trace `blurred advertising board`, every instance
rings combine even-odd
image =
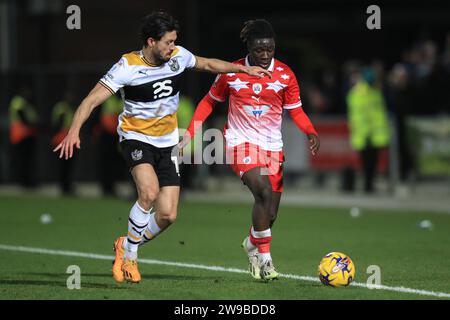
[[[441,176],[443,175],[450,176],[450,116],[440,116],[427,118],[421,117],[411,117],[407,119],[408,131],[408,138],[415,160],[416,170],[420,176]]]
[[[317,118],[313,120],[314,125],[319,134],[321,144],[319,152],[316,156],[309,155],[310,165],[312,169],[324,171],[334,171],[349,167],[359,171],[361,164],[358,153],[351,148],[349,134],[349,129],[347,123],[347,119],[344,117],[333,117],[331,118]],[[388,153],[388,149],[384,149],[380,152],[377,170],[381,172],[387,171],[389,164]]]

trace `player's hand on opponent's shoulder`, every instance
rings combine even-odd
[[[178,144],[177,146],[178,148],[179,156],[182,157],[183,155],[183,149],[190,143],[191,139],[191,138],[190,134],[185,134],[182,139]]]
[[[66,160],[72,157],[73,155],[74,145],[78,149],[80,149],[80,142],[79,133],[69,132],[67,135],[61,142],[53,151],[54,152],[60,151],[59,158],[63,158],[63,156]]]
[[[261,67],[257,66],[243,66],[242,72],[246,73],[251,76],[255,76],[261,78],[262,78],[267,75],[270,78],[272,78],[272,76],[271,72]]]
[[[320,146],[320,141],[318,136],[314,134],[309,134],[308,137],[310,145],[310,148],[312,155],[316,155],[318,153]]]

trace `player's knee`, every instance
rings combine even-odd
[[[269,201],[270,201],[272,192],[271,185],[269,184],[260,184],[255,189],[253,193],[256,202],[263,202],[265,203]]]
[[[146,209],[152,207],[154,203],[158,196],[159,190],[158,190],[155,188],[146,188],[148,189],[141,190],[139,193],[139,201]]]
[[[167,217],[166,221],[170,224],[171,224],[175,223],[177,216],[176,214],[172,215],[167,216]]]
[[[164,220],[164,222],[168,224],[172,224],[176,221],[177,215],[177,211],[175,210],[160,210],[159,213],[162,220]]]

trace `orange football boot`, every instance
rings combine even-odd
[[[120,283],[125,281],[125,278],[122,270],[123,260],[124,253],[125,251],[123,247],[123,242],[125,238],[126,237],[120,237],[115,240],[114,244],[115,258],[113,265],[112,270],[113,277],[115,281]]]
[[[122,270],[126,281],[136,283],[140,282],[141,278],[141,275],[138,269],[138,267],[137,260],[124,259],[124,261],[122,265]]]

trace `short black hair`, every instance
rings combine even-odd
[[[147,41],[150,37],[156,40],[160,40],[166,32],[170,32],[175,31],[179,32],[179,26],[178,21],[166,12],[162,11],[156,11],[149,14],[143,18],[140,34],[141,39],[144,46],[147,46]]]
[[[275,33],[271,25],[267,20],[263,19],[257,19],[251,20],[245,22],[243,27],[240,33],[240,37],[243,43],[248,44],[252,42],[256,39],[269,38],[276,39]]]

